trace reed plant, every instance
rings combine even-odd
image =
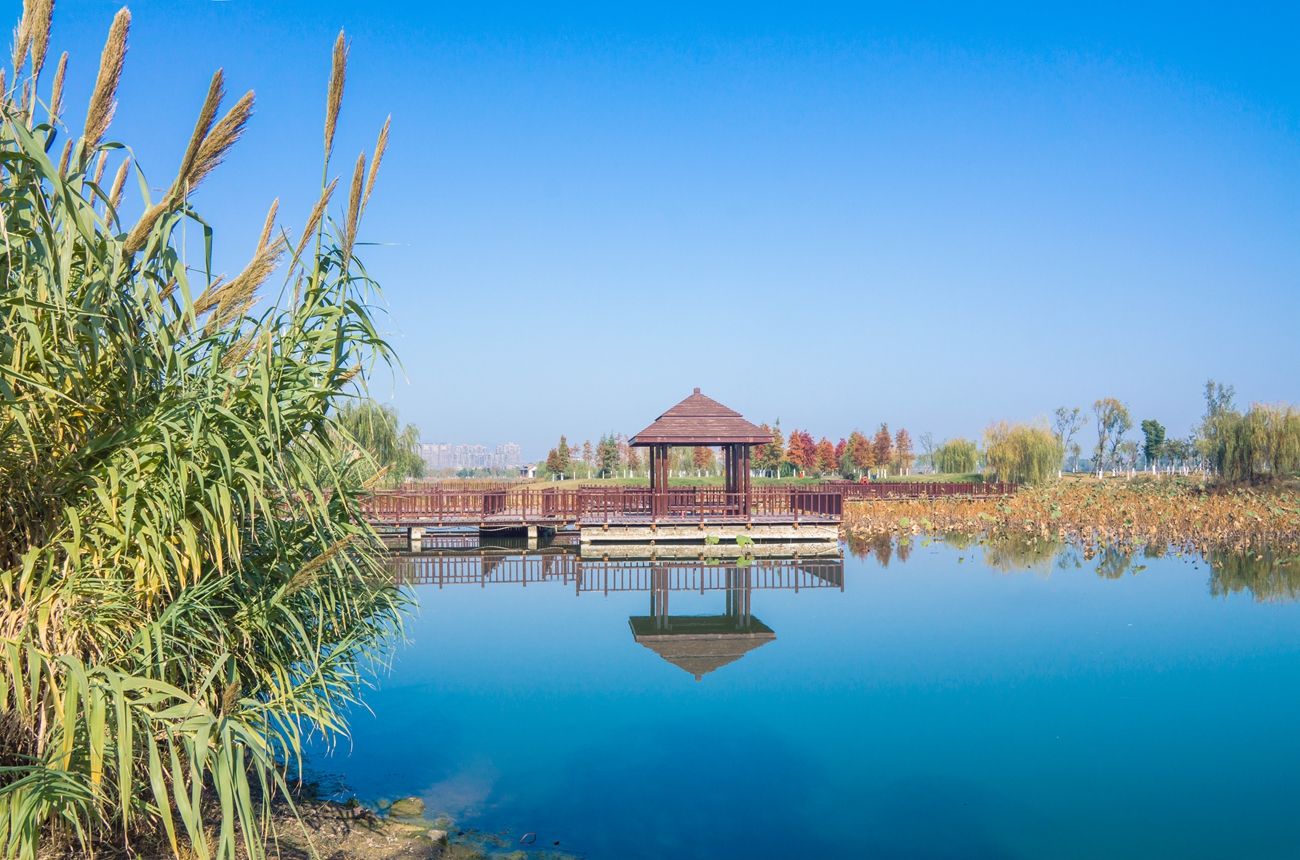
[[[1045,423],[1032,424],[1000,422],[989,427],[985,432],[984,441],[988,468],[998,480],[1032,485],[1045,483],[1056,478],[1064,453],[1064,445]]]
[[[158,196],[109,133],[131,18],[124,8],[113,20],[81,132],[71,134],[63,103],[64,54],[49,88],[42,85],[53,9],[52,0],[29,0],[16,33],[12,73],[0,90],[0,522],[0,855],[24,858],[64,845],[204,857],[261,857],[271,818],[266,799],[283,790],[301,763],[306,732],[342,733],[368,659],[383,659],[400,621],[403,598],[381,566],[379,542],[357,513],[366,470],[337,429],[333,410],[375,367],[391,358],[368,305],[376,288],[354,257],[359,217],[372,187],[383,143],[366,175],[364,153],[340,218],[330,216],[335,181],[325,181],[303,230],[295,235],[281,225],[273,202],[251,261],[233,278],[214,276],[210,256],[214,235],[190,201],[241,137],[254,105],[250,92],[222,114],[223,75],[215,73],[176,177]],[[326,108],[326,172],[342,94],[347,44],[340,33]],[[142,214],[128,223],[120,204],[131,171],[140,175]],[[204,259],[187,268],[182,227],[187,222],[203,237]],[[282,274],[278,294],[259,298],[277,270]]]

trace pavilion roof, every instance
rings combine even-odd
[[[629,618],[635,641],[653,651],[667,661],[693,675],[698,682],[704,675],[738,660],[750,651],[775,640],[776,636],[769,627],[751,616],[748,626],[742,630],[731,616],[673,616],[666,619],[669,625],[666,629],[657,627],[654,618],[643,616]]]
[[[766,444],[772,441],[772,434],[745,419],[737,412],[700,393],[700,388],[695,388],[694,393],[661,415],[655,422],[633,437],[630,444],[634,446],[646,446],[658,444],[711,446],[729,444]]]

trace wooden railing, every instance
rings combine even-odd
[[[521,523],[556,522],[608,522],[622,518],[706,519],[727,517],[802,516],[839,519],[843,513],[843,495],[838,488],[753,487],[746,506],[746,496],[714,487],[671,487],[664,495],[658,511],[649,487],[581,487],[573,489],[493,489],[478,491],[404,489],[375,492],[363,502],[363,513],[372,522],[424,522],[457,523],[515,521]]]

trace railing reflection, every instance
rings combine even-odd
[[[740,576],[749,588],[758,590],[844,588],[844,567],[842,558],[680,559],[587,560],[567,551],[543,551],[518,554],[497,550],[448,554],[418,554],[393,556],[389,563],[400,585],[468,585],[520,585],[556,583],[574,587],[575,593],[598,592],[699,591],[733,591]]]

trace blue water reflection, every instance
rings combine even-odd
[[[1300,857],[1292,800],[1300,784],[1300,606],[1286,595],[1228,586],[1203,560],[1142,554],[1089,558],[1054,546],[985,546],[955,538],[948,541],[877,541],[851,547],[837,582],[832,559],[678,562],[679,587],[658,595],[649,565],[637,589],[586,589],[587,565],[621,566],[553,554],[551,577],[507,583],[508,556],[494,556],[497,584],[417,585],[419,615],[408,624],[409,643],[366,698],[374,714],[354,714],[354,744],[316,762],[368,801],[413,794],[466,827],[539,833],[538,843],[592,858],[885,857],[889,858]],[[780,568],[801,587],[781,587],[763,569]],[[482,559],[459,557],[468,572]]]

